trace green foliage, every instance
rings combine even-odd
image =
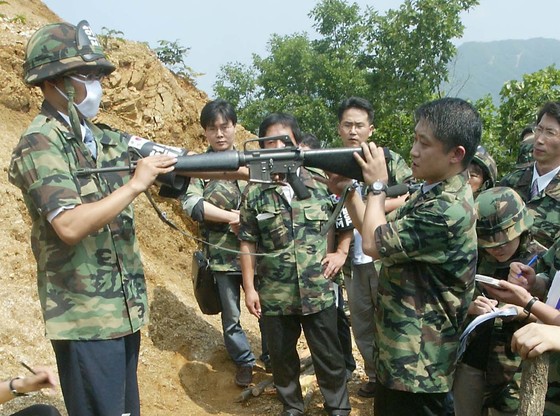
[[[0,5],[9,4],[7,1],[2,1],[4,0],[0,1]],[[6,15],[2,13],[0,13],[0,18],[3,19],[7,16]]]
[[[500,92],[500,105],[497,109],[492,103],[490,96],[477,101],[475,105],[483,117],[484,123],[484,138],[483,142],[496,160],[500,177],[512,170],[517,159],[520,142],[520,134],[525,126],[535,123],[538,112],[544,103],[548,101],[560,101],[560,71],[553,65],[530,74],[525,74],[521,81],[508,81],[502,88]]]
[[[201,74],[195,72],[192,68],[185,63],[186,58],[191,47],[185,47],[179,44],[178,40],[172,42],[165,40],[159,40],[158,43],[160,46],[154,49],[159,60],[169,69],[177,75],[186,79],[195,85],[195,78]]]
[[[25,24],[27,20],[27,18],[23,15],[17,15],[12,18],[8,19],[8,22],[13,23]],[[0,19],[4,19],[8,17],[4,13],[0,13]],[[9,2],[3,0],[1,1],[0,2],[0,6],[2,5],[9,4]]]
[[[315,133],[327,145],[338,144],[337,123],[337,109],[340,102],[350,96],[361,96],[370,100],[376,111],[376,141],[408,156],[413,130],[412,112],[420,104],[439,95],[438,87],[447,77],[447,65],[456,51],[450,39],[462,36],[463,27],[459,19],[459,14],[477,4],[478,0],[405,0],[398,10],[390,10],[383,17],[371,7],[362,10],[354,3],[349,5],[345,0],[320,0],[309,15],[319,36],[311,41],[306,33],[283,36],[273,35],[268,44],[269,55],[265,58],[254,54],[252,66],[229,64],[222,67],[214,88],[216,95],[229,101],[237,107],[240,120],[249,130],[255,131],[263,117],[271,111],[283,111],[293,113],[298,119],[303,130]]]
[[[122,42],[123,40],[124,33],[122,31],[106,28],[108,27],[102,27],[102,29],[101,34],[97,36],[103,48],[106,51],[110,49],[109,40],[113,39]]]
[[[23,15],[19,15],[19,14],[9,20],[10,22],[15,23],[24,24],[27,22],[27,18]]]

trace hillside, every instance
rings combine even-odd
[[[444,90],[449,91],[449,95],[475,100],[480,98],[487,94],[491,95],[495,103],[499,103],[499,93],[504,83],[511,80],[521,80],[524,74],[532,73],[554,64],[560,63],[560,40],[539,38],[524,40],[508,40],[489,42],[466,42],[458,47],[456,58],[451,64],[449,69],[450,83],[444,86]]]
[[[280,413],[280,405],[273,394],[266,394],[242,404],[234,402],[241,390],[233,384],[234,367],[223,346],[219,316],[202,316],[195,303],[190,279],[191,257],[195,244],[161,222],[145,197],[140,197],[135,204],[138,234],[148,282],[151,324],[142,331],[142,346],[138,372],[143,416],[191,415],[271,415]],[[22,81],[22,66],[27,39],[40,25],[61,20],[38,0],[11,0],[0,6],[0,75],[3,80],[0,95],[0,139],[4,145],[0,152],[2,225],[0,232],[0,244],[3,260],[0,264],[1,286],[0,359],[3,364],[1,377],[5,379],[26,372],[18,363],[21,359],[32,366],[46,364],[55,369],[54,357],[50,344],[45,338],[36,289],[34,260],[30,249],[29,238],[30,221],[18,189],[7,182],[7,174],[11,152],[21,133],[39,110],[41,99],[39,90],[26,87]],[[200,151],[206,147],[197,116],[207,99],[206,95],[165,69],[144,44],[112,39],[108,45],[108,57],[118,68],[104,83],[103,108],[97,120],[155,141]],[[40,394],[14,400],[1,407],[0,414],[7,414],[34,402],[49,402],[64,409],[61,393],[57,391],[51,397]],[[355,379],[349,383],[354,415],[372,415],[371,399],[361,399],[355,394],[361,383],[359,370]],[[192,223],[182,216],[177,202],[155,198],[157,202],[173,221],[191,232],[195,231]],[[260,353],[260,337],[256,320],[245,312],[241,318],[256,353]],[[309,415],[323,414],[320,394],[315,394]],[[246,139],[250,135],[238,125],[237,140]],[[256,369],[256,383],[266,377],[262,369]]]

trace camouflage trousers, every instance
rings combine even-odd
[[[455,411],[455,416],[477,416],[490,414],[496,416],[516,415],[519,404],[519,386],[521,374],[518,372],[510,382],[506,385],[490,385],[486,379],[486,373],[482,370],[477,369],[464,363],[459,363],[456,370],[453,388],[453,392]],[[492,409],[489,413],[488,409]]]

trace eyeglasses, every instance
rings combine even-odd
[[[75,73],[70,76],[75,77],[76,77],[84,81],[93,81],[95,80],[100,81],[105,77],[105,73],[93,73],[83,74]]]
[[[545,128],[539,125],[538,125],[532,129],[533,133],[537,136],[542,134],[545,138],[550,139],[560,136],[560,132],[558,130],[550,128]]]
[[[235,126],[232,124],[224,124],[220,126],[210,126],[205,129],[207,133],[212,134],[217,134],[219,130],[223,133],[226,133],[230,131]]]
[[[347,131],[351,131],[354,127],[356,131],[358,131],[363,130],[368,128],[370,126],[364,123],[360,123],[344,122],[345,123],[341,123],[341,127],[345,130]]]

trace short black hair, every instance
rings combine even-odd
[[[530,124],[530,125],[525,126],[522,130],[520,134],[520,140],[522,141],[524,140],[526,135],[531,134],[533,133],[534,125]]]
[[[270,126],[278,124],[284,126],[289,127],[292,131],[295,140],[298,145],[302,139],[302,133],[298,123],[296,119],[293,115],[286,113],[276,112],[270,114],[264,118],[259,127],[258,134],[259,138],[265,137],[267,131]]]
[[[237,115],[232,105],[228,102],[222,99],[217,99],[207,103],[201,111],[200,120],[200,124],[204,130],[205,129],[210,126],[214,125],[218,116],[222,116],[223,119],[227,121],[231,121],[233,125],[237,125]]]
[[[346,99],[341,102],[338,109],[338,117],[339,123],[342,119],[343,115],[345,111],[351,108],[356,108],[364,111],[367,113],[369,124],[373,124],[374,120],[374,112],[372,104],[367,100],[363,98],[354,96]]]
[[[462,161],[462,166],[467,169],[474,156],[481,139],[482,129],[482,124],[480,116],[476,109],[469,103],[463,99],[447,97],[423,104],[415,111],[415,119],[416,123],[423,120],[429,123],[432,128],[435,137],[443,143],[446,152],[458,146],[464,147],[465,151],[465,156]]]
[[[550,102],[546,102],[540,110],[537,117],[537,124],[539,123],[544,116],[544,115],[548,115],[554,118],[559,124],[560,122],[560,102],[554,101],[555,102],[551,101]]]
[[[301,140],[300,144],[308,146],[311,149],[320,149],[321,147],[321,143],[317,137],[312,133],[304,133]]]

